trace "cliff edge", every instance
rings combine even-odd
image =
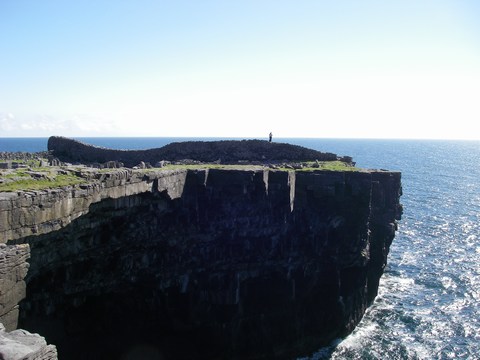
[[[18,315],[19,327],[44,335],[48,343],[56,344],[61,359],[108,358],[117,359],[148,354],[166,359],[211,358],[251,359],[268,358],[290,358],[308,354],[351,332],[375,297],[401,213],[401,173],[382,171],[294,171],[263,169],[199,169],[153,170],[122,169],[102,171],[88,183],[53,189],[0,193],[2,251],[18,254],[0,275],[7,278],[11,292],[0,292],[0,318],[13,331]]]

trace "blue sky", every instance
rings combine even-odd
[[[124,0],[106,1],[0,0],[0,136],[193,136],[264,137],[271,131],[279,137],[435,138],[480,138],[480,21],[480,2],[472,0],[333,1],[307,0],[184,1]]]

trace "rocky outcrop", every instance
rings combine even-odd
[[[399,200],[401,194],[400,173],[381,171],[349,172],[197,169],[193,170],[136,172],[123,170],[113,170],[102,174],[102,180],[87,186],[32,192],[20,192],[1,196],[2,219],[1,240],[9,245],[28,244],[31,249],[30,267],[26,280],[28,297],[20,303],[20,327],[39,333],[58,346],[60,358],[76,359],[86,358],[85,347],[98,358],[130,358],[144,352],[168,359],[253,358],[290,358],[311,352],[335,339],[351,332],[375,297],[401,211]]]
[[[195,141],[172,143],[160,148],[144,150],[115,150],[90,145],[68,138],[52,136],[48,141],[48,150],[61,160],[68,162],[93,163],[120,162],[129,167],[135,166],[143,161],[154,165],[159,161],[166,160],[170,161],[188,159],[204,162],[220,162],[225,164],[243,161],[255,162],[302,161],[312,160],[325,161],[342,160],[337,155],[330,153],[325,153],[295,145],[284,143],[271,143],[259,140],[226,141]],[[347,162],[352,160],[347,157],[342,159]]]
[[[172,196],[182,190],[182,180],[186,175],[186,170],[176,171],[172,170],[137,172],[127,169],[121,169],[108,172],[93,172],[88,184],[55,189],[38,190],[0,193],[0,244],[12,240],[47,233],[61,229],[77,218],[87,213],[91,204],[110,198],[120,198],[153,191],[165,191]],[[83,178],[90,176],[82,174]]]
[[[30,250],[28,244],[8,246],[4,244],[0,244],[0,321],[8,331],[13,330],[17,328],[18,312],[18,303],[25,297],[26,285],[24,279],[26,277],[28,266],[27,260],[30,256]]]
[[[15,245],[0,244],[0,359],[7,360],[52,360],[57,359],[57,354],[55,346],[47,344],[44,338],[36,334],[32,334],[23,330],[15,330],[17,326],[19,311],[19,302],[26,297],[26,284],[24,280],[27,273],[28,267],[27,259],[30,255],[29,244]]]
[[[5,360],[57,360],[57,351],[55,345],[47,345],[47,344],[44,338],[37,334],[32,334],[24,330],[17,330],[9,332],[6,332],[2,324],[0,324],[0,359]]]

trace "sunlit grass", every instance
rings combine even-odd
[[[314,162],[311,161],[307,162],[298,162],[297,165],[301,164],[302,168],[294,168],[293,162],[289,167],[284,164],[279,164],[272,167],[268,165],[248,164],[233,164],[229,165],[223,164],[198,164],[188,165],[178,164],[180,165],[170,164],[160,168],[153,168],[155,169],[168,170],[185,169],[189,170],[212,169],[218,169],[233,170],[238,169],[243,170],[247,169],[258,170],[266,169],[270,170],[293,171],[318,171],[322,170],[329,171],[361,171],[361,168],[357,168],[341,161],[334,161]]]
[[[13,173],[2,177],[10,180],[0,184],[0,191],[6,192],[10,192],[24,190],[39,190],[51,188],[58,188],[66,186],[71,186],[83,183],[87,180],[73,175],[66,175],[62,174],[56,175],[52,175],[46,172],[46,176],[39,179],[34,178],[24,173],[17,174]]]
[[[65,170],[59,174],[59,168],[51,167],[23,168],[5,171],[0,172],[0,179],[4,180],[0,184],[0,191],[7,192],[26,190],[38,190],[78,185],[92,180],[88,180],[80,175],[81,171],[78,167]],[[230,165],[209,163],[211,164],[193,164],[189,165],[181,164],[177,165],[171,164],[165,166],[161,168],[155,168],[139,170],[133,170],[142,172],[155,171],[182,170],[203,170],[212,169],[235,170],[251,170],[256,171],[260,170],[279,171],[300,171],[304,172],[313,171],[361,171],[362,169],[354,167],[340,161],[327,161],[323,162],[304,162],[293,164],[278,164],[273,168],[268,165],[248,164],[240,164]],[[94,169],[99,172],[114,171],[116,169]]]
[[[300,171],[316,171],[320,170],[331,171],[359,171],[363,170],[361,168],[357,168],[346,163],[341,161],[326,161],[324,162],[318,162],[318,167],[316,167],[312,166],[316,163],[310,162],[309,164],[310,166],[305,167],[301,169],[298,170]]]

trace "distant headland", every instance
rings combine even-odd
[[[269,162],[273,163],[303,161],[340,161],[351,163],[353,158],[347,157],[340,157],[335,154],[322,152],[296,145],[258,140],[234,140],[174,142],[159,148],[143,150],[117,150],[93,146],[70,138],[53,136],[48,139],[48,150],[56,157],[62,161],[84,163],[88,164],[114,162],[121,163],[122,166],[131,167],[135,166],[142,162],[154,165],[160,161],[176,161],[188,159],[201,162],[216,162],[224,164],[253,163],[257,162],[264,163]]]

